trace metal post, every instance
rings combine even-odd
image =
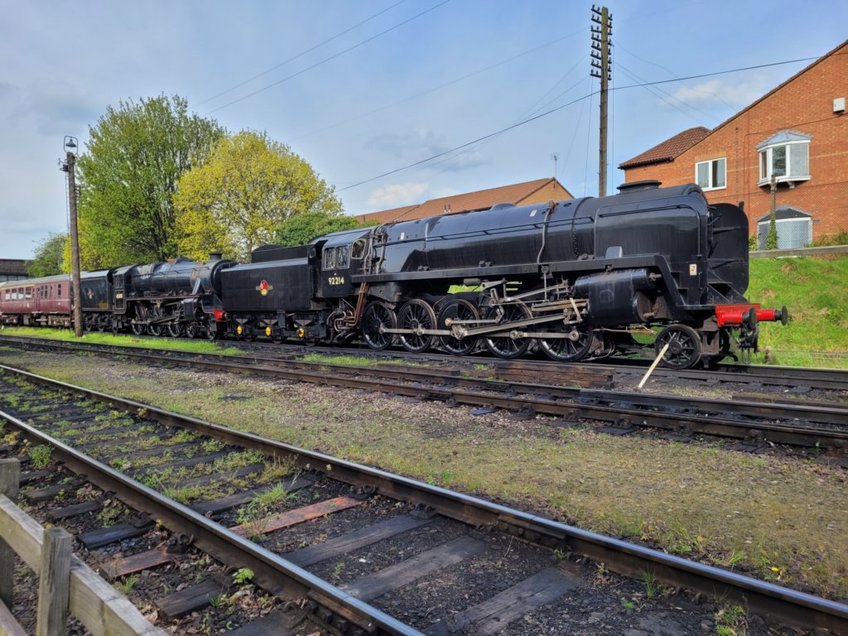
[[[74,150],[77,146],[76,141],[73,137],[65,137],[66,163],[64,167],[67,171],[70,209],[70,228],[72,279],[72,297],[74,332],[76,337],[81,337],[83,333],[82,304],[81,297],[80,264],[79,242],[77,218],[77,198],[75,180],[75,157]]]

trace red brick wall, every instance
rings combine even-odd
[[[695,162],[726,157],[726,188],[706,192],[708,200],[713,203],[736,203],[744,201],[752,233],[756,232],[756,221],[770,210],[770,191],[768,186],[758,186],[759,172],[757,145],[779,131],[787,129],[812,136],[809,147],[810,181],[796,183],[793,190],[786,184],[778,184],[777,206],[792,205],[812,215],[814,239],[848,229],[848,113],[833,114],[833,98],[848,97],[848,43],[760,101],[729,120],[672,162],[625,170],[625,180],[658,179],[666,186],[695,182]]]

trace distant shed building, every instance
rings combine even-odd
[[[26,270],[26,260],[10,259],[0,259],[0,282],[19,280],[25,279],[29,277]]]
[[[556,201],[573,199],[571,193],[554,178],[546,178],[466,193],[462,193],[428,200],[423,203],[358,215],[354,217],[361,222],[374,224],[413,220],[469,211],[486,210],[498,204],[530,205],[536,203],[545,203],[552,200]]]

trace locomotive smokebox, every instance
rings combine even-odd
[[[631,317],[634,322],[645,322],[653,304],[645,292],[652,289],[654,285],[646,269],[634,269],[593,274],[578,278],[575,283],[574,296],[588,299],[588,305],[593,324],[604,326],[621,324],[623,317]]]

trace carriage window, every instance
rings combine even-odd
[[[335,252],[334,248],[324,249],[323,258],[323,266],[325,270],[334,269],[335,267]]]
[[[353,245],[351,249],[351,259],[359,259],[363,258],[365,250],[365,239],[358,239]]]

